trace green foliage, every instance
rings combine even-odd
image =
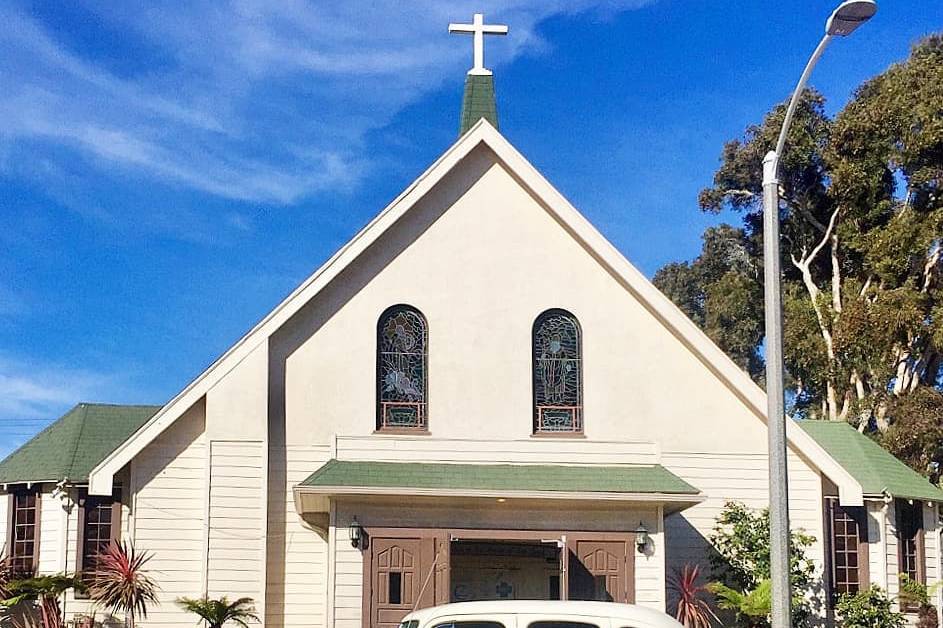
[[[8,596],[0,601],[0,605],[10,607],[25,602],[41,601],[45,598],[55,599],[70,589],[85,591],[85,585],[74,575],[63,573],[49,575],[43,575],[12,580],[5,586]]]
[[[763,580],[754,588],[744,591],[740,591],[718,582],[711,583],[707,588],[716,596],[719,608],[734,612],[738,621],[750,627],[768,625],[768,620],[772,607],[771,580]]]
[[[710,558],[713,577],[719,581],[711,586],[727,596],[725,603],[735,604],[736,600],[729,597],[730,590],[737,592],[751,605],[762,599],[762,585],[770,579],[770,520],[768,508],[756,512],[737,502],[727,502],[718,517],[711,538],[713,551]],[[808,596],[815,582],[813,561],[807,556],[807,552],[814,542],[815,538],[795,529],[791,534],[791,581],[794,595],[793,610],[796,626],[803,625],[811,615]],[[744,617],[753,617],[743,611],[736,611]]]
[[[203,598],[198,599],[186,598],[181,598],[176,601],[186,611],[196,614],[207,624],[208,628],[220,628],[227,622],[236,623],[244,628],[248,628],[248,621],[258,622],[260,621],[255,612],[253,599],[247,597],[238,599],[230,603],[226,596],[217,599]]]
[[[898,598],[901,603],[911,608],[916,608],[918,617],[917,628],[938,628],[938,616],[936,607],[931,603],[931,598],[941,583],[937,583],[931,587],[919,581],[911,578],[905,573],[899,574],[900,590]]]
[[[893,611],[891,602],[880,587],[873,585],[868,589],[853,595],[847,594],[840,596],[836,606],[836,613],[841,619],[842,627],[847,628],[903,628],[905,620],[903,615]]]
[[[863,84],[842,111],[832,118],[826,114],[822,96],[810,89],[802,95],[781,159],[781,248],[784,302],[784,355],[795,412],[810,418],[843,419],[870,431],[886,432],[895,423],[926,425],[926,406],[901,401],[923,389],[940,390],[943,361],[943,48],[943,35],[933,35],[916,44],[909,58]],[[735,211],[742,215],[742,228],[725,225],[705,230],[702,252],[693,262],[668,264],[655,275],[655,283],[743,368],[759,381],[763,364],[757,354],[763,340],[762,281],[762,157],[774,146],[786,108],[784,102],[724,147],[712,185],[700,193],[699,204],[707,212]],[[912,465],[933,478],[938,449],[943,445],[938,429],[915,441],[916,428],[903,430],[894,437]]]
[[[59,601],[61,595],[71,589],[84,591],[84,585],[75,575],[60,573],[11,580],[4,585],[5,593],[0,605],[6,609],[26,605],[28,608],[26,614],[10,620],[15,627],[28,628],[35,626],[46,628],[60,628],[65,625]]]
[[[897,418],[883,436],[882,443],[884,447],[919,473],[928,476],[933,483],[938,483],[943,469],[943,393],[929,387],[922,386],[911,394],[895,400],[891,406],[890,413]]]
[[[694,262],[670,264],[657,272],[653,280],[655,285],[667,295],[745,370],[757,377],[761,376],[763,365],[758,349],[763,336],[762,288],[758,280],[759,267],[744,242],[744,232],[728,225],[722,225],[705,230],[703,252]]]

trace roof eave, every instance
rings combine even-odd
[[[459,489],[407,487],[343,486],[314,486],[296,485],[293,490],[295,506],[298,513],[319,512],[327,504],[327,500],[342,497],[352,497],[365,496],[457,498],[462,499],[503,499],[569,501],[587,501],[611,503],[624,503],[667,504],[675,507],[671,513],[704,502],[708,497],[699,493],[639,492],[577,491],[526,490],[504,489]],[[305,506],[305,497],[313,497],[317,507],[311,508]]]

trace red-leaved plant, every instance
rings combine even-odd
[[[95,567],[87,576],[89,585],[88,589],[90,597],[101,606],[112,612],[119,611],[124,613],[128,626],[134,628],[135,619],[146,617],[148,604],[157,603],[158,585],[148,576],[144,567],[152,556],[146,552],[137,553],[132,545],[113,542],[95,557]]]
[[[706,586],[697,582],[699,571],[698,565],[685,564],[680,571],[669,577],[669,586],[677,598],[675,618],[687,628],[708,628],[712,627],[712,621],[721,622],[702,595],[709,592]]]

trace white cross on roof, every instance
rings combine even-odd
[[[473,67],[469,70],[468,74],[482,75],[490,75],[493,73],[484,67],[483,56],[483,43],[485,34],[500,35],[506,35],[508,32],[508,25],[490,25],[484,24],[483,13],[475,13],[472,24],[463,24],[449,23],[449,33],[469,33],[473,35],[474,62]]]

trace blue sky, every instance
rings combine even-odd
[[[426,168],[456,137],[462,83],[471,59],[471,39],[447,35],[448,21],[468,21],[475,10],[510,26],[510,36],[486,41],[486,64],[495,70],[502,132],[620,249],[650,277],[663,263],[696,256],[703,228],[724,219],[699,213],[695,195],[710,182],[722,145],[790,93],[835,1],[785,0],[775,4],[753,0],[560,0],[367,2],[163,1],[107,3],[11,0],[0,4],[0,284],[0,456],[79,400],[162,403],[199,373]],[[937,0],[884,0],[875,19],[850,39],[834,42],[812,79],[836,111],[859,82],[905,57],[913,40],[943,27],[943,5]]]

